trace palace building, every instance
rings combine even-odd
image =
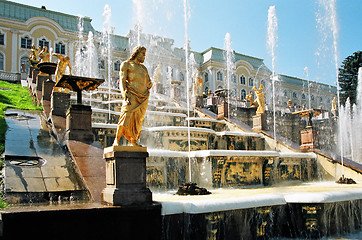
[[[186,89],[186,68],[185,49],[175,47],[173,39],[143,34],[139,37],[137,31],[131,29],[126,36],[111,35],[111,50],[107,57],[101,54],[101,50],[106,46],[102,41],[102,33],[93,28],[90,18],[86,17],[82,18],[64,13],[47,10],[44,6],[39,8],[3,0],[0,0],[0,79],[15,78],[22,73],[29,71],[28,60],[31,46],[42,47],[46,46],[55,53],[67,55],[71,58],[72,72],[77,68],[78,62],[74,59],[80,54],[90,49],[88,39],[89,41],[91,31],[93,38],[92,46],[94,46],[97,77],[109,78],[113,86],[117,85],[119,66],[121,62],[127,58],[135,45],[136,40],[147,48],[147,58],[145,63],[152,79],[157,68],[161,68],[160,76],[157,80],[166,92],[172,82],[178,82],[181,90]],[[240,53],[234,53],[235,71],[227,84],[226,71],[225,50],[211,47],[202,52],[191,51],[191,78],[194,79],[197,74],[203,78],[202,89],[206,94],[209,90],[213,92],[217,89],[230,87],[230,96],[237,101],[243,101],[254,85],[258,87],[261,83],[265,86],[266,104],[270,104],[272,94],[271,72],[260,58],[244,55]],[[275,80],[275,92],[277,103],[281,106],[285,107],[290,99],[295,106],[310,105],[315,108],[320,107],[330,111],[332,100],[336,94],[336,87],[312,81],[297,78],[285,75],[276,75]],[[56,57],[51,60],[56,62]]]

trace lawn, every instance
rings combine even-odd
[[[33,104],[32,100],[27,88],[23,87],[19,84],[10,83],[5,81],[0,81],[0,153],[3,153],[5,144],[5,135],[7,127],[5,120],[5,112],[8,107],[13,108],[27,110],[42,110],[42,106],[38,107]]]

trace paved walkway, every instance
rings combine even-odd
[[[55,192],[70,191],[85,190],[81,182],[75,176],[69,157],[62,147],[56,141],[51,135],[45,120],[42,117],[40,112],[10,109],[6,111],[6,122],[8,126],[5,139],[5,191],[8,201],[11,202],[10,196],[14,193],[24,194],[29,193]]]

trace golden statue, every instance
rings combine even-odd
[[[146,53],[146,47],[138,46],[133,51],[131,57],[122,63],[120,67],[120,88],[122,93],[123,101],[121,109],[121,114],[118,123],[116,135],[113,145],[118,147],[121,136],[124,135],[127,140],[130,141],[133,146],[140,146],[137,142],[139,140],[146,111],[148,104],[148,100],[152,83],[146,67],[142,63],[144,62]]]
[[[265,101],[263,89],[264,89],[263,83],[262,85],[261,83],[258,90],[254,85],[253,89],[255,92],[256,98],[253,102],[258,104],[258,108],[257,109],[256,114],[263,114],[265,111]]]
[[[38,53],[40,49],[41,48],[37,49],[36,49],[35,45],[32,44],[31,47],[31,52],[29,58],[30,60],[34,61],[38,61]]]
[[[55,74],[55,78],[56,84],[59,81],[65,72],[67,66],[68,66],[70,75],[71,75],[71,69],[70,58],[68,56],[64,56],[60,54],[55,53],[51,54],[59,59],[58,60],[56,71]]]
[[[50,54],[48,50],[47,46],[44,46],[42,50],[40,51],[39,56],[41,60],[40,59],[40,63],[46,62],[50,62]]]
[[[159,63],[154,71],[153,77],[153,81],[156,85],[156,83],[160,83],[161,77],[161,70],[162,72],[161,66]]]
[[[249,100],[250,105],[248,106],[252,107],[254,104],[253,93],[251,90],[248,95],[247,94],[245,98],[248,102]]]
[[[334,116],[337,116],[337,100],[335,96],[332,101],[331,111]]]
[[[201,95],[202,97],[202,88],[203,80],[199,73],[198,72],[196,76],[195,87],[195,95],[199,96]]]

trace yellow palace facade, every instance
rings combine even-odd
[[[54,52],[70,56],[72,66],[76,65],[75,58],[76,53],[84,42],[80,42],[80,36],[86,41],[90,31],[94,36],[94,44],[98,52],[97,58],[98,64],[98,77],[106,78],[110,76],[112,82],[116,83],[118,78],[119,64],[128,57],[134,45],[132,41],[135,37],[136,32],[132,30],[125,36],[111,35],[111,44],[110,69],[105,63],[107,57],[100,55],[99,50],[101,33],[93,28],[90,17],[82,17],[82,28],[79,27],[80,19],[76,16],[48,10],[44,7],[39,8],[3,0],[0,0],[0,78],[14,74],[28,71],[27,61],[32,43],[37,47],[46,46]],[[228,81],[226,81],[226,65],[224,57],[224,50],[211,47],[202,52],[195,52],[191,50],[194,60],[194,67],[203,80],[202,90],[207,93],[210,89],[213,93],[216,89],[230,87],[231,96],[238,101],[242,101],[251,90],[253,86],[265,85],[266,99],[271,99],[271,72],[264,64],[263,59],[236,53],[234,57],[235,71]],[[172,80],[180,82],[180,89],[186,89],[186,80],[185,53],[184,49],[173,46],[174,41],[172,39],[144,34],[141,44],[147,46],[147,61],[146,65],[152,78],[157,67],[161,66],[161,76],[159,80],[166,92]],[[289,99],[295,105],[300,106],[304,105],[308,106],[310,101],[312,107],[321,107],[329,111],[333,97],[336,95],[336,87],[292,77],[285,75],[278,75],[275,94],[279,106],[286,106]],[[157,45],[149,44],[151,38]],[[54,57],[52,61],[57,61]]]

